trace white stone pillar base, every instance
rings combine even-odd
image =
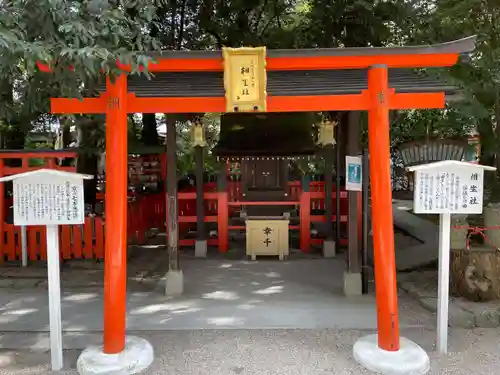
[[[207,256],[207,241],[205,240],[196,240],[195,243],[195,257],[198,258],[206,258]]]
[[[400,349],[394,352],[382,350],[378,346],[378,335],[374,334],[360,338],[354,345],[353,352],[355,360],[364,367],[373,372],[384,375],[426,375],[430,370],[430,360],[426,352],[418,345],[412,341],[402,337],[400,339]]]
[[[77,370],[80,375],[130,375],[137,374],[145,370],[152,364],[154,357],[154,351],[152,346],[147,340],[137,337],[131,336],[127,336],[124,350],[116,354],[105,354],[103,351],[103,346],[91,346],[84,350],[77,361]]]
[[[181,269],[177,271],[168,271],[165,278],[165,295],[170,296],[178,296],[183,294],[183,273]]]
[[[344,272],[344,288],[343,286],[344,295],[349,297],[350,296],[358,296],[362,295],[362,274],[360,273],[356,273]]]
[[[336,255],[336,245],[335,241],[331,240],[324,240],[323,245],[323,254],[324,258],[334,258]]]

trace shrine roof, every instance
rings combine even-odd
[[[471,52],[475,49],[476,36],[472,36],[461,39],[434,45],[407,46],[385,47],[358,47],[336,48],[293,49],[268,49],[266,53],[267,57],[274,58],[297,57],[324,57],[372,56],[382,55],[441,54],[466,54]],[[193,59],[222,58],[222,50],[202,51],[169,51],[151,52],[147,54],[153,58],[170,59]]]
[[[368,69],[333,69],[329,70],[299,70],[267,71],[267,91],[269,96],[309,96],[357,94],[368,88]],[[128,89],[138,97],[225,97],[223,72],[211,72],[164,72],[154,73],[151,78],[134,75],[128,77]],[[456,94],[458,88],[440,80],[437,76],[411,69],[400,68],[402,69],[389,69],[389,87],[394,88],[397,93],[445,92],[448,96]],[[104,86],[100,86],[99,91],[105,91]]]

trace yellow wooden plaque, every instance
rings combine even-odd
[[[223,48],[224,70],[224,82],[227,112],[265,112],[267,109],[267,87],[266,64],[266,47],[260,47],[252,48],[245,47],[241,48]]]

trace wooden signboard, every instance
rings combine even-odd
[[[84,224],[84,210],[83,179],[93,179],[94,176],[54,170],[41,169],[38,170],[0,178],[0,182],[13,181],[14,201],[14,224],[23,226],[38,225],[46,225],[48,283],[49,305],[49,316],[51,361],[52,371],[58,371],[63,368],[63,352],[61,312],[59,232],[58,225],[77,224]]]
[[[410,167],[408,171],[415,172],[414,214],[440,214],[439,237],[438,299],[437,304],[437,340],[436,345],[439,353],[446,354],[448,349],[448,327],[450,254],[451,214],[481,214],[483,209],[483,187],[484,171],[495,171],[497,168],[471,163],[452,160],[443,161]]]
[[[224,68],[224,84],[226,95],[226,112],[265,112],[267,109],[267,100],[266,51],[266,47],[258,47],[254,48],[223,48]]]

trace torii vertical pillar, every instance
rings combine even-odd
[[[430,368],[429,358],[423,349],[413,342],[407,339],[399,337],[398,306],[397,296],[393,217],[392,212],[392,193],[390,168],[390,142],[388,70],[386,65],[378,65],[371,68],[368,75],[368,88],[370,99],[368,132],[370,160],[370,180],[372,192],[372,221],[377,315],[378,335],[369,335],[358,340],[354,345],[353,353],[356,360],[370,370],[378,373],[395,375],[400,374],[426,374]]]
[[[107,77],[106,134],[106,185],[105,208],[105,239],[104,312],[104,343],[103,347],[95,346],[87,348],[77,360],[77,369],[80,375],[114,374],[134,374],[142,372],[153,363],[153,349],[149,342],[141,338],[132,336],[126,337],[126,295],[127,229],[127,187],[128,183],[127,116],[127,76],[122,74],[113,81]]]

